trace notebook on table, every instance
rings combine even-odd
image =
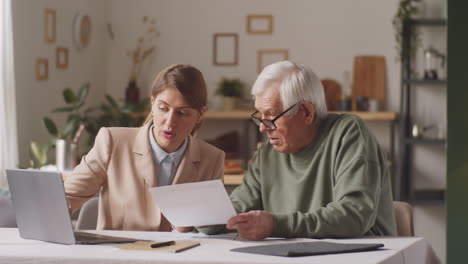
[[[308,256],[329,254],[350,253],[377,250],[385,245],[378,243],[359,244],[355,243],[339,243],[318,241],[316,242],[304,242],[286,243],[266,245],[258,246],[244,247],[231,249],[231,251],[238,252],[257,254],[290,257]]]
[[[7,169],[6,173],[16,217],[18,229],[21,237],[27,239],[32,239],[63,244],[90,244],[113,243],[128,243],[137,241],[136,239],[108,236],[83,232],[74,232],[71,221],[64,189],[61,173],[59,172],[32,170],[12,169]]]

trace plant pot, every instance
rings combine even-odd
[[[77,164],[78,151],[77,144],[74,144],[67,141],[63,139],[57,139],[56,142],[56,165],[58,170],[63,172],[64,171],[71,171]]]
[[[232,110],[236,109],[237,97],[223,97],[223,110],[226,111],[234,111]]]
[[[125,100],[127,104],[138,104],[139,102],[139,88],[138,88],[135,80],[130,80],[125,92]]]

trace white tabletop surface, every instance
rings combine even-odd
[[[33,240],[28,240],[20,238],[17,228],[0,228],[0,263],[114,263],[386,263],[390,264],[397,263],[440,263],[432,248],[423,238],[415,237],[385,237],[350,239],[325,239],[320,241],[325,241],[341,243],[381,243],[385,245],[383,249],[375,251],[355,253],[299,257],[283,257],[231,252],[232,248],[279,243],[311,241],[318,241],[313,239],[269,239],[261,241],[246,241],[238,239],[235,234],[228,234],[217,236],[205,236],[201,234],[187,234],[163,232],[111,231],[93,231],[97,233],[156,241],[177,240],[194,240],[200,242],[200,246],[178,253],[132,250],[125,250],[117,248],[114,244],[96,245],[62,245]]]

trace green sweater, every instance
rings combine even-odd
[[[369,235],[386,236],[396,235],[396,227],[391,189],[391,185],[386,156],[369,130],[361,119],[353,115],[342,115],[330,114],[321,122],[317,136],[310,145],[300,152],[292,154],[278,153],[269,143],[260,147],[252,161],[241,185],[234,190],[230,197],[235,209],[239,213],[254,210],[264,210],[274,214],[273,237],[356,237]]]

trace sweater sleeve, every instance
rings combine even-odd
[[[111,154],[112,144],[111,136],[109,130],[106,128],[101,128],[95,140],[95,144],[88,154],[83,157],[79,165],[75,168],[70,176],[66,180],[64,184],[66,194],[69,206],[70,212],[73,213],[81,207],[83,203],[95,195],[100,189],[106,180],[107,170]]]
[[[244,175],[243,180],[241,185],[234,189],[230,196],[231,201],[237,213],[241,213],[246,212],[253,210],[263,210],[262,198],[261,189],[261,183],[259,169],[260,157],[259,153],[260,151],[259,149],[249,165],[248,172]]]
[[[297,211],[283,214],[273,214],[274,222],[274,228],[273,235],[283,237],[313,237],[317,238],[328,237],[355,237],[373,233],[371,228],[375,225],[384,176],[388,178],[388,170],[385,164],[385,156],[378,145],[375,139],[360,122],[351,122],[341,132],[336,131],[334,149],[323,157],[332,168],[333,174],[325,177],[330,177],[333,182],[332,193],[332,201],[320,208],[306,212]]]
[[[286,237],[313,237],[317,238],[328,237],[352,237],[361,236],[368,232],[375,222],[377,210],[375,210],[380,194],[380,182],[378,175],[381,173],[378,164],[360,159],[354,161],[343,173],[334,186],[333,191],[334,201],[316,210],[304,213],[298,211],[286,214],[273,214],[274,222],[274,227],[273,236]],[[372,175],[377,177],[368,177]]]

